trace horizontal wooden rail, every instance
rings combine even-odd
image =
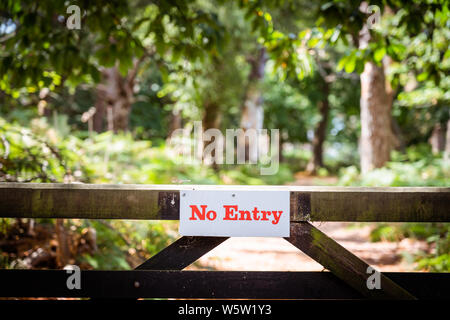
[[[81,271],[81,289],[75,289],[69,290],[66,285],[67,279],[70,275],[64,270],[0,270],[0,297],[60,297],[145,298],[212,298],[289,299],[364,299],[361,295],[329,272],[270,272],[210,271]],[[450,284],[450,273],[386,273],[384,274],[420,299],[450,298],[448,288]]]
[[[395,188],[315,187],[281,186],[205,186],[183,185],[107,185],[73,184],[5,183],[0,183],[0,217],[33,218],[63,218],[175,220],[179,219],[179,205],[180,193],[184,190],[257,190],[268,192],[272,190],[287,190],[291,192],[291,221],[344,221],[367,222],[450,222],[450,188],[419,187]]]

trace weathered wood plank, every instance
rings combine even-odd
[[[156,190],[112,188],[101,188],[97,186],[92,189],[68,184],[56,189],[49,184],[40,184],[42,187],[19,187],[7,188],[3,183],[0,187],[0,216],[5,217],[55,218],[118,219],[157,219],[174,220],[178,219],[179,201],[179,191]]]
[[[380,275],[381,281],[381,289],[377,289],[369,290],[367,286],[367,280],[370,275],[366,273],[369,265],[336,242],[308,222],[299,222],[297,223],[291,223],[290,237],[285,239],[330,271],[339,278],[366,297],[380,299],[415,299],[414,296],[381,273]]]
[[[329,272],[253,272],[201,271],[81,271],[81,290],[69,290],[66,286],[68,274],[62,270],[0,270],[0,297],[58,297],[135,298],[139,297],[150,298],[226,298],[243,299],[247,298],[260,299],[360,299],[364,297]],[[450,274],[424,273],[385,273],[387,277],[401,284],[408,290],[421,299],[449,299]]]
[[[404,190],[395,188],[377,190],[376,188],[368,190],[363,188],[359,191],[351,191],[344,188],[340,191],[304,192],[294,192],[291,197],[297,206],[292,221],[327,221],[390,222],[450,222],[450,188],[436,188],[435,192],[430,192],[430,188],[417,188]]]
[[[416,222],[450,222],[450,188],[357,188],[335,187],[261,186],[209,186],[153,185],[113,185],[0,183],[0,217],[59,218],[116,219],[150,219],[173,220],[179,219],[179,190],[291,190],[291,221],[353,221]]]
[[[227,237],[190,237],[184,236],[165,248],[137,267],[136,270],[182,270],[219,245],[229,238]]]

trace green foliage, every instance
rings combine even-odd
[[[450,179],[450,165],[440,157],[432,156],[429,145],[419,145],[409,147],[404,154],[394,152],[392,161],[382,168],[374,170],[361,177],[355,165],[341,170],[339,184],[347,186],[437,186],[448,187]],[[417,252],[413,258],[417,263],[417,268],[424,270],[436,272],[446,272],[450,271],[449,257],[448,253],[450,249],[450,223],[403,223],[401,224],[379,224],[372,231],[370,236],[372,241],[399,241],[405,238],[414,238],[427,241],[431,248],[431,252]]]
[[[308,142],[307,131],[313,129],[313,121],[316,114],[316,104],[318,99],[320,99],[320,92],[312,90],[299,90],[309,86],[315,89],[314,85],[309,84],[311,81],[306,80],[301,83],[289,83],[288,81],[282,82],[275,76],[271,76],[266,78],[264,85],[264,128],[272,129],[273,128],[282,128],[281,134],[281,139],[289,141],[293,143],[304,142]],[[310,93],[315,96],[313,99],[302,92]]]
[[[97,250],[93,253],[85,253],[80,258],[80,262],[86,262],[91,265],[94,269],[113,270],[117,270],[130,269],[130,265],[133,261],[131,257],[136,257],[141,260],[147,259],[161,250],[169,244],[174,239],[173,225],[154,221],[141,221],[143,222],[115,220],[110,221],[98,220],[83,220],[81,221],[72,221],[72,226],[76,227],[76,232],[81,233],[84,228],[88,227],[92,227],[96,230],[97,238]]]
[[[219,175],[221,178],[221,183],[230,184],[257,185],[282,185],[290,182],[294,180],[292,170],[288,164],[281,163],[277,172],[273,175],[260,175],[260,165],[245,165],[233,166],[228,169],[220,170]]]
[[[309,55],[302,44],[302,39],[291,32],[292,26],[298,23],[293,17],[302,17],[310,18],[301,10],[305,3],[298,3],[291,1],[265,0],[267,1],[239,1],[240,7],[245,13],[245,17],[249,22],[253,32],[259,35],[259,43],[263,44],[274,64],[274,68],[279,74],[282,79],[290,78],[294,78],[302,79],[311,74],[313,70],[313,64],[311,56]],[[280,19],[275,24],[271,12]],[[308,3],[307,9],[313,11]],[[291,15],[284,15],[288,10]],[[293,11],[296,15],[292,15]]]
[[[154,51],[161,57],[168,55],[174,57],[182,55],[189,59],[195,59],[207,53],[211,55],[217,54],[217,46],[223,36],[215,15],[200,9],[195,2],[176,1],[162,2],[157,5],[140,2],[116,1],[76,1],[71,5],[78,5],[83,16],[81,30],[71,30],[66,27],[66,2],[42,1],[32,3],[25,1],[3,1],[0,7],[0,24],[11,26],[0,33],[0,75],[0,89],[12,94],[23,87],[40,88],[59,85],[61,77],[73,84],[92,81],[99,82],[99,66],[111,67],[117,64],[122,74],[126,74],[133,64],[133,59]]]
[[[135,94],[135,101],[132,106],[132,111],[130,114],[130,127],[133,128],[133,136],[138,140],[151,140],[154,142],[160,139],[165,139],[168,134],[170,116],[172,112],[173,104],[158,95],[163,85],[163,80],[161,74],[155,62],[150,64],[147,72],[143,73],[139,80],[138,88]]]
[[[348,73],[355,72],[361,73],[364,69],[364,62],[373,60],[377,65],[381,66],[383,58],[389,56],[394,61],[387,76],[393,87],[398,90],[400,86],[407,86],[407,90],[399,94],[398,104],[411,106],[419,104],[426,105],[446,105],[444,112],[448,118],[448,111],[449,71],[450,63],[449,44],[450,34],[449,5],[448,1],[371,1],[369,5],[375,5],[380,9],[381,21],[368,30],[370,34],[370,41],[367,47],[361,48],[359,33],[375,11],[365,13],[361,8],[362,1],[351,2],[323,0],[319,9],[317,23],[320,27],[316,30],[328,30],[317,35],[315,43],[323,39],[329,39],[331,44],[345,45],[347,54],[341,58],[337,66],[337,70],[344,70]],[[417,79],[412,91],[411,88],[413,78]],[[399,114],[402,110],[394,109],[394,113]]]
[[[444,253],[444,254],[432,257],[425,257],[419,260],[418,263],[418,268],[422,270],[425,270],[431,272],[450,272],[450,254],[446,253]]]
[[[375,169],[363,176],[359,175],[358,169],[354,166],[343,168],[340,173],[339,185],[348,186],[449,186],[450,176],[450,167],[447,161],[439,157],[430,156],[431,152],[428,146],[416,147],[414,146],[407,149],[406,154],[393,153],[393,161],[388,162],[384,168]]]
[[[3,140],[0,145],[2,181],[59,182],[121,183],[168,184],[180,181],[187,181],[191,184],[222,184],[221,176],[228,176],[229,184],[281,184],[292,179],[291,169],[285,164],[281,164],[280,169],[276,175],[264,177],[259,174],[260,170],[259,166],[249,165],[226,166],[217,172],[210,168],[195,161],[191,164],[187,164],[177,157],[172,149],[164,144],[153,147],[151,141],[135,140],[130,133],[124,134],[114,134],[110,132],[99,134],[94,134],[89,138],[83,140],[69,134],[64,138],[52,127],[43,120],[35,120],[31,129],[26,128],[18,125],[8,124],[0,117],[0,136]]]
[[[206,183],[213,184],[217,181],[211,169],[193,164],[192,165],[180,164],[177,159],[173,157],[170,150],[164,145],[157,147],[152,147],[150,141],[135,141],[130,134],[115,135],[111,132],[105,132],[105,133],[93,136],[93,138],[84,142],[82,151],[90,160],[88,165],[92,173],[91,180],[96,183],[105,183],[109,182],[122,183],[137,183],[156,184],[173,183],[174,180],[187,180],[191,183]]]
[[[32,121],[32,125],[31,129],[7,123],[4,119],[0,118],[0,151],[1,155],[0,162],[0,181],[37,182],[54,182],[71,181],[75,177],[82,177],[86,169],[81,160],[72,150],[77,147],[78,141],[74,138],[69,138],[66,140],[61,140],[55,130],[49,127],[45,120],[40,120]]]
[[[450,272],[450,256],[448,253],[450,249],[450,223],[405,223],[403,224],[379,224],[376,228],[372,230],[370,235],[371,241],[400,241],[406,238],[414,238],[427,241],[430,244],[431,248],[430,252],[417,252],[414,257],[418,269],[433,272]]]
[[[399,241],[402,234],[399,233],[394,226],[386,224],[379,224],[376,228],[372,230],[370,235],[370,239],[372,242],[385,241]]]
[[[371,241],[375,242],[380,241],[399,241],[405,238],[409,238],[411,237],[422,240],[426,240],[433,236],[442,234],[446,233],[449,226],[448,224],[426,223],[415,223],[393,224],[386,224],[382,223],[377,225],[377,227],[371,231]]]

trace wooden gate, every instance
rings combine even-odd
[[[230,271],[181,271],[224,241],[227,237],[182,237],[131,271],[81,271],[81,289],[68,289],[66,285],[67,275],[66,270],[0,270],[0,297],[46,297],[159,298],[237,298],[264,299],[420,299],[449,298],[450,273],[381,273],[381,289],[368,289],[367,282],[369,265],[347,250],[309,222],[317,221],[382,222],[450,222],[450,188],[357,188],[335,187],[287,187],[257,187],[257,190],[289,190],[291,211],[290,237],[285,239],[331,272],[252,272]],[[31,218],[178,220],[180,192],[184,190],[255,190],[255,187],[243,186],[112,185],[0,183],[0,217]]]

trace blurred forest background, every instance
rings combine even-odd
[[[143,0],[53,1],[48,0],[30,1],[2,0],[0,6],[0,182],[124,183],[153,184],[292,184],[358,186],[450,186],[450,75],[450,17],[448,1],[319,1],[245,0],[147,1]],[[85,268],[130,269],[168,244],[177,236],[175,223],[119,221],[0,219],[0,268],[57,268],[76,263]],[[281,164],[276,175],[261,176],[258,165],[205,165],[200,162],[180,165],[172,155],[167,139],[175,129],[191,127],[194,121],[202,121],[203,128],[280,129]],[[405,238],[417,238],[427,243],[426,248],[415,253],[411,260],[419,271],[450,271],[450,228],[448,224],[379,224],[371,226],[372,241],[398,241]],[[80,29],[67,28],[76,24],[76,11],[66,12],[70,4],[80,7]]]

